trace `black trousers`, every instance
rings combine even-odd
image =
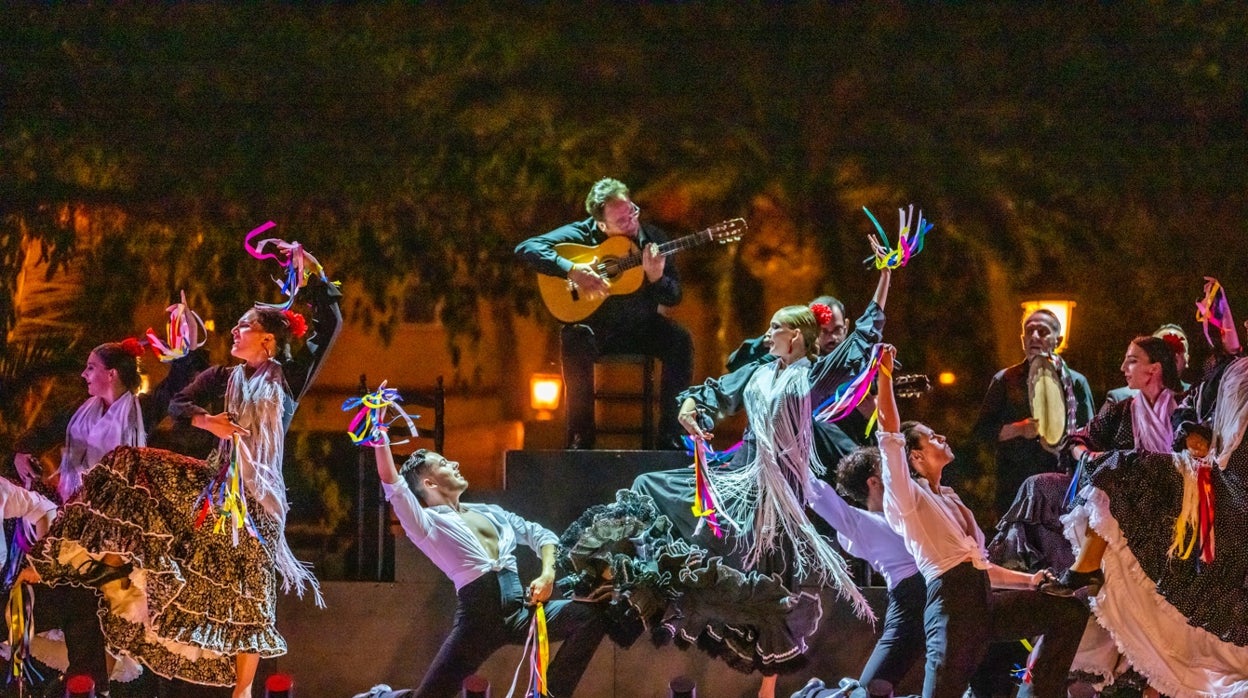
[[[530,627],[532,609],[524,605],[522,588],[517,573],[506,570],[487,574],[460,589],[452,629],[417,689],[383,694],[388,698],[452,698],[457,695],[464,679],[473,673],[494,651],[508,644],[524,645]],[[565,600],[556,600],[545,603],[549,638],[552,642],[562,640],[563,644],[550,662],[547,675],[549,694],[554,698],[567,698],[571,696],[604,635],[605,625],[599,605]]]
[[[109,679],[106,660],[106,644],[97,612],[100,603],[98,593],[93,589],[65,585],[49,586],[43,584],[35,586],[35,627],[37,632],[59,628],[64,634],[69,664],[66,676],[87,675],[94,680],[98,690],[107,690]]]
[[[862,672],[859,682],[864,686],[874,679],[886,680],[895,686],[899,684],[923,653],[925,645],[924,616],[927,598],[925,582],[921,574],[915,573],[888,591],[888,604],[881,634]]]
[[[1018,695],[1022,698],[1065,698],[1067,677],[1085,627],[1089,609],[1076,599],[1050,596],[1034,590],[992,590],[987,573],[965,562],[949,570],[928,584],[925,617],[927,655],[923,698],[961,698],[972,675],[984,657],[990,642],[1015,640],[1043,635],[1032,670],[1031,683],[1023,683]]]
[[[670,447],[670,442],[684,433],[677,420],[678,408],[675,397],[688,386],[692,379],[692,339],[687,330],[669,318],[657,314],[624,327],[581,324],[564,325],[561,332],[561,349],[564,381],[567,393],[567,430],[569,447],[576,441],[582,448],[592,448],[595,440],[594,399],[594,364],[600,356],[619,354],[645,354],[661,360],[660,401],[658,432],[661,445]]]

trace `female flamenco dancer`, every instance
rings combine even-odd
[[[1036,479],[1050,478],[1053,484],[1022,488],[1033,495],[1028,499],[1020,495],[1011,511],[1045,512],[1043,531],[1063,532],[1063,522],[1059,515],[1066,506],[1066,490],[1072,485],[1077,491],[1087,484],[1086,461],[1090,454],[1113,450],[1130,450],[1168,453],[1171,449],[1173,416],[1182,397],[1177,358],[1184,347],[1154,336],[1139,336],[1128,345],[1121,368],[1127,384],[1137,394],[1106,406],[1088,425],[1071,435],[1066,450],[1073,460],[1086,464],[1073,475],[1081,480],[1069,486],[1067,475],[1043,474]],[[1099,564],[1106,542],[1087,526],[1087,516],[1079,506],[1068,517],[1069,530],[1080,540],[1073,545],[1064,536],[1059,540],[1045,539],[1045,546],[1058,547],[1060,554],[1044,550],[1035,551],[1037,557],[1061,562],[1057,567],[1067,566],[1060,579],[1043,584],[1041,590],[1056,596],[1070,596],[1086,586],[1088,595],[1095,596],[1104,581]],[[1095,677],[1097,686],[1114,682],[1127,668],[1113,639],[1096,622],[1089,622],[1071,670]]]
[[[1248,359],[1240,358],[1230,363],[1220,378],[1209,429],[1187,424],[1181,434],[1187,447],[1183,452],[1109,451],[1094,455],[1090,463],[1091,486],[1082,490],[1087,502],[1065,519],[1070,536],[1077,522],[1085,518],[1094,535],[1075,565],[1104,569],[1103,575],[1086,572],[1074,582],[1089,578],[1104,584],[1090,602],[1099,624],[1109,631],[1118,647],[1155,690],[1174,698],[1204,698],[1248,695],[1248,443],[1243,439],[1248,422]]]
[[[90,352],[81,376],[86,383],[88,398],[73,413],[42,427],[30,430],[21,435],[15,443],[14,465],[22,479],[35,488],[50,485],[63,503],[81,488],[84,473],[99,462],[106,453],[121,445],[141,447],[147,444],[148,433],[163,419],[172,396],[188,384],[204,365],[202,352],[192,351],[171,362],[168,376],[149,394],[137,394],[141,381],[139,358],[145,349],[136,339],[100,344]],[[43,476],[36,456],[59,444],[63,447],[59,467],[51,475]]]
[[[1085,427],[1071,436],[1069,451],[1074,460],[1082,461],[1094,454],[1114,450],[1129,450],[1170,453],[1173,435],[1172,416],[1178,408],[1181,388],[1174,347],[1160,338],[1140,335],[1129,344],[1121,368],[1129,388],[1136,390],[1137,394],[1107,406]],[[1060,579],[1044,585],[1043,589],[1049,594],[1069,596],[1079,589],[1087,587],[1089,595],[1095,595],[1105,581],[1099,564],[1106,542],[1090,529],[1084,535],[1077,560],[1065,571]]]
[[[733,537],[734,555],[743,570],[779,575],[790,590],[805,579],[837,587],[843,596],[851,599],[860,615],[871,616],[870,609],[850,578],[842,558],[816,530],[804,513],[808,473],[824,471],[813,449],[812,423],[814,409],[869,363],[871,346],[879,340],[891,271],[885,267],[867,313],[875,322],[858,326],[850,336],[826,356],[817,356],[819,326],[810,307],[790,305],[775,312],[764,340],[774,361],[752,363],[719,379],[712,379],[683,393],[679,421],[693,438],[706,442],[713,437],[699,415],[745,411],[749,421],[741,448],[728,468],[707,472],[718,495],[722,529]],[[688,470],[671,475],[685,481],[661,489],[684,495],[678,504],[660,493],[660,509],[688,508],[693,494]],[[759,696],[774,696],[776,677],[774,668],[762,666],[763,682]],[[887,253],[872,239],[877,259]],[[736,522],[742,529],[734,532],[727,521]]]
[[[203,354],[193,350],[170,362],[169,373],[150,394],[137,394],[141,381],[138,360],[144,349],[138,341],[131,339],[98,345],[89,354],[82,374],[89,396],[73,414],[22,434],[15,444],[15,467],[28,488],[37,491],[45,490],[63,505],[81,489],[84,474],[117,446],[145,447],[148,433],[164,418],[171,396],[187,385],[203,365]],[[114,672],[112,655],[107,654],[96,614],[97,596],[91,588],[63,585],[41,590],[35,620],[37,630],[60,629],[64,635],[68,666],[61,665],[60,651],[38,636],[31,650],[43,662],[65,670],[66,675],[88,675],[103,689],[112,674],[122,681],[133,677],[139,669],[132,663]],[[36,456],[59,444],[63,447],[59,468],[45,478]]]
[[[293,357],[288,343],[308,329],[302,315],[259,305],[246,312],[233,329],[231,354],[243,363],[208,368],[172,400],[168,413],[218,437],[222,445],[204,462],[158,449],[118,448],[85,476],[80,496],[68,503],[49,533],[28,557],[39,577],[64,583],[98,584],[110,607],[101,617],[108,644],[135,657],[159,675],[195,683],[233,687],[234,698],[249,697],[259,658],[283,655],[287,646],[275,627],[277,574],[281,574],[284,591],[293,588],[301,595],[309,585],[321,602],[314,576],[291,552],[283,535],[287,507],[282,471],[283,440],[298,402],[313,381],[341,326],[337,287],[312,274],[303,295],[311,295],[313,331]],[[233,480],[235,500],[203,500],[200,493],[228,491]],[[208,502],[235,507],[233,511],[213,511]]]

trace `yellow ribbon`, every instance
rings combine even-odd
[[[539,602],[536,606],[534,621],[536,628],[537,643],[535,648],[537,660],[535,668],[539,694],[544,696],[548,694],[546,674],[549,662],[549,642],[546,617],[543,603]]]

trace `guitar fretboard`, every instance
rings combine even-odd
[[[673,240],[658,245],[660,256],[666,256],[704,244],[712,240],[711,228]],[[634,252],[626,256],[615,260],[616,267],[620,272],[641,265],[641,252]]]

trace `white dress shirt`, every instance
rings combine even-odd
[[[17,525],[29,525],[31,533],[38,537],[42,536],[57,513],[56,504],[39,494],[19,486],[0,476],[0,519],[20,518],[25,522]],[[4,529],[0,525],[0,567],[7,563],[8,545],[4,535]]]
[[[821,480],[812,477],[808,482],[809,498],[807,504],[836,530],[838,541],[847,553],[864,560],[884,578],[888,589],[893,589],[897,584],[916,573],[918,569],[914,559],[900,536],[889,525],[883,513],[869,511],[852,506],[843,500],[833,487]]]
[[[514,551],[518,543],[524,543],[539,553],[545,544],[558,545],[558,538],[552,532],[537,524],[528,521],[495,505],[478,503],[461,503],[461,507],[483,516],[493,524],[498,534],[498,558],[491,559],[479,540],[457,512],[445,505],[423,507],[405,481],[401,480],[394,484],[382,483],[383,490],[410,540],[420,549],[451,579],[457,590],[489,572],[504,570],[517,571]]]
[[[884,513],[889,524],[903,539],[920,571],[929,583],[957,565],[969,561],[978,569],[989,570],[983,534],[970,511],[951,488],[942,486],[934,493],[927,480],[911,478],[906,458],[903,434],[881,432],[877,435],[882,457],[882,478],[885,486]]]

